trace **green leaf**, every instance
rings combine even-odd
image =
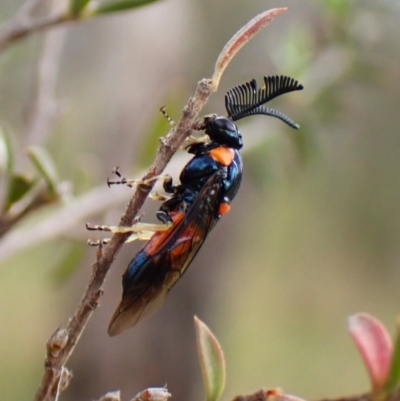
[[[206,325],[196,317],[194,318],[195,323],[197,346],[198,354],[206,392],[206,401],[218,401],[223,391],[225,384],[225,361],[222,349],[216,338]]]
[[[321,3],[327,10],[339,16],[347,16],[351,11],[353,7],[354,9],[354,2],[350,0],[325,0],[325,2]]]
[[[51,280],[57,286],[62,285],[71,275],[77,268],[84,255],[85,243],[83,246],[81,242],[69,243],[64,246],[64,249],[59,250],[62,255],[61,260],[57,264],[56,268],[52,271],[51,276]]]
[[[75,16],[80,14],[80,12],[84,10],[91,0],[71,0],[70,6],[70,10],[71,14]]]
[[[13,169],[13,155],[11,147],[10,139],[6,133],[0,125],[0,172],[5,171],[9,174],[11,174]]]
[[[272,56],[274,61],[280,68],[285,69],[285,72],[290,76],[299,76],[304,75],[312,61],[314,57],[312,51],[314,38],[310,28],[307,26],[300,25],[302,26],[295,26],[288,30],[282,45],[282,50],[277,54]]]
[[[19,174],[15,174],[9,178],[7,198],[5,206],[6,212],[13,204],[17,202],[25,196],[32,188],[35,182],[27,177]]]
[[[389,395],[396,390],[400,382],[400,322],[398,320],[396,337],[392,357],[391,364],[386,385],[385,386],[386,391]]]
[[[57,184],[59,181],[57,171],[54,163],[52,159],[48,153],[45,149],[37,146],[33,146],[27,149],[28,155],[35,166],[47,183],[50,195],[57,195]]]
[[[121,11],[128,10],[143,6],[159,0],[119,0],[112,2],[108,2],[99,5],[90,12],[95,15],[98,14],[102,14]]]

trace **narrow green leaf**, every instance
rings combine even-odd
[[[5,171],[9,174],[11,174],[13,169],[13,156],[10,141],[10,139],[6,133],[0,125],[0,172]]]
[[[205,387],[207,401],[218,401],[223,391],[225,384],[225,361],[222,349],[216,338],[206,325],[196,317],[194,318],[195,324],[198,354]]]
[[[353,2],[350,0],[325,0],[324,4],[323,2],[323,7],[329,11],[334,13],[338,15],[339,16],[348,16],[354,6]]]
[[[60,250],[61,254],[62,254],[61,259],[57,264],[55,269],[51,272],[51,280],[58,286],[63,284],[71,275],[77,268],[84,255],[85,244],[75,242],[66,244],[64,248]]]
[[[7,197],[5,205],[6,212],[13,204],[17,202],[25,196],[32,188],[34,184],[34,181],[23,175],[16,174],[10,177],[9,176],[8,190]]]
[[[385,389],[388,395],[392,393],[392,392],[396,390],[399,385],[400,381],[400,322],[398,320],[396,337],[392,357],[391,364],[386,385],[385,384]]]
[[[79,15],[81,11],[83,11],[89,3],[92,0],[71,0],[70,7],[70,11],[72,15]]]
[[[128,10],[143,6],[159,0],[117,0],[112,2],[107,2],[96,7],[92,12],[94,14],[102,14],[121,11]]]
[[[281,51],[276,55],[274,55],[274,62],[280,66],[289,66],[285,71],[289,76],[299,76],[304,75],[313,58],[312,50],[314,37],[309,27],[299,26],[295,26],[288,30],[288,32],[285,37]]]
[[[27,149],[28,155],[35,166],[39,172],[45,180],[48,186],[49,191],[51,195],[55,195],[57,191],[57,184],[59,181],[57,171],[54,163],[52,159],[48,153],[45,149],[37,146],[33,146]]]

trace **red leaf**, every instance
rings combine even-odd
[[[374,392],[382,389],[386,383],[391,362],[392,352],[392,343],[389,335],[382,323],[373,317],[365,313],[361,313],[349,317],[348,322],[348,329],[363,359],[371,380]]]

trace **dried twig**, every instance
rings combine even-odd
[[[98,259],[93,266],[93,271],[89,283],[74,315],[67,326],[68,340],[64,348],[55,356],[49,351],[47,355],[44,375],[39,389],[35,397],[35,401],[49,401],[55,399],[54,388],[60,377],[62,369],[72,352],[85,326],[97,304],[102,292],[101,287],[113,261],[129,234],[118,234],[114,235],[104,252],[98,255]],[[177,126],[172,129],[158,150],[157,157],[142,180],[150,178],[161,173],[172,156],[189,133],[196,117],[207,100],[211,93],[210,86],[211,81],[204,79],[199,83],[194,97],[190,99],[183,111],[182,117]],[[118,225],[130,226],[150,191],[150,188],[138,187],[136,192],[130,201]]]
[[[85,2],[82,9],[79,5],[77,10],[75,6],[69,7],[64,4],[64,9],[60,10],[42,18],[37,20],[31,19],[31,12],[47,0],[28,0],[10,21],[0,31],[0,52],[16,41],[34,33],[65,23],[81,21],[106,13],[139,7],[143,5],[140,1],[135,4],[131,4],[124,7],[114,8],[112,2],[104,4],[94,1]],[[144,2],[148,3],[149,1]]]
[[[38,21],[33,21],[27,18],[17,17],[18,15],[11,20],[7,24],[0,32],[0,52],[4,51],[7,47],[17,40],[21,39],[29,35],[66,22],[77,20],[77,17],[66,13],[57,13],[47,17]]]
[[[101,246],[97,255],[97,259],[93,266],[92,275],[82,298],[73,316],[66,327],[67,339],[65,346],[55,354],[48,346],[45,369],[41,384],[35,396],[35,401],[54,401],[57,394],[54,389],[58,388],[57,384],[60,379],[64,366],[72,353],[88,321],[97,305],[102,292],[101,288],[112,263],[129,234],[115,233],[103,254]],[[215,80],[209,79],[203,79],[199,82],[194,96],[190,98],[183,110],[181,118],[178,123],[161,142],[155,160],[142,179],[146,180],[162,173],[167,164],[183,141],[189,134],[197,116],[213,91],[217,89],[220,76],[233,56],[232,52],[228,57],[223,57],[224,61],[221,67],[222,69]],[[126,209],[119,222],[119,226],[130,226],[152,188],[148,187],[138,186],[134,195],[127,205]],[[252,31],[251,37],[275,17],[287,8],[270,10],[261,14],[266,23],[259,25],[259,15],[251,21],[259,28]],[[242,43],[248,42],[249,38],[247,28],[245,36],[235,35],[235,48],[240,48]],[[250,22],[246,27],[252,26]]]

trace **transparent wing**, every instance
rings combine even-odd
[[[187,211],[184,217],[173,229],[165,240],[151,256],[146,255],[146,247],[151,247],[151,239],[132,261],[131,264],[139,258],[144,260],[139,261],[140,267],[135,274],[124,283],[123,297],[111,320],[108,331],[110,335],[117,335],[127,328],[132,327],[158,309],[164,301],[169,291],[184,273],[199,250],[208,234],[214,226],[218,218],[216,212],[219,206],[221,186],[220,176],[216,172],[205,184],[193,203]]]

